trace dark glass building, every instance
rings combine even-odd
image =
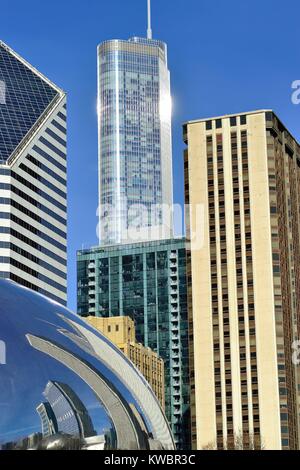
[[[188,336],[185,239],[171,239],[162,241],[155,241],[123,245],[100,247],[78,252],[77,264],[78,268],[78,313],[82,316],[130,316],[135,322],[137,340],[155,351],[165,360],[165,396],[166,414],[172,429],[177,448],[189,448],[189,382],[188,359]]]

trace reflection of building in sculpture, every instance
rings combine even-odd
[[[51,406],[48,402],[44,402],[37,406],[36,410],[39,415],[41,420],[42,432],[43,437],[48,437],[52,435],[57,433],[57,424],[55,416]]]
[[[112,345],[103,340],[77,323],[73,323],[95,349],[95,356],[102,361],[104,368],[102,373],[89,361],[82,361],[80,357],[61,346],[47,339],[29,334],[26,335],[30,345],[34,348],[48,355],[63,364],[78,375],[81,379],[89,385],[107,412],[113,425],[116,437],[114,448],[121,450],[148,449],[158,440],[165,449],[173,449],[173,441],[165,419],[151,390],[137,373]],[[137,402],[142,411],[146,413],[147,424],[151,423],[153,427],[146,437],[129,405],[137,396]],[[124,392],[119,391],[120,384],[112,383],[113,374],[115,374],[114,382],[118,378],[123,378],[123,385],[131,384],[129,395],[125,400]],[[106,368],[110,366],[111,374],[110,378],[106,377]]]
[[[90,437],[95,435],[96,433],[93,427],[92,422],[87,410],[82,402],[73,390],[66,384],[49,381],[44,392],[44,395],[51,407],[55,416],[58,432],[75,436],[77,435],[81,437]]]
[[[111,340],[137,367],[149,383],[163,408],[165,407],[164,388],[164,361],[152,349],[136,342],[135,328],[134,321],[129,317],[109,317],[105,318],[88,316],[87,321]]]
[[[68,450],[98,448],[109,450],[152,449],[160,445],[166,450],[174,450],[174,444],[167,420],[151,388],[142,375],[111,341],[84,321],[57,303],[52,302],[48,299],[10,281],[0,279],[0,329],[2,339],[13,356],[5,367],[0,367],[0,401],[1,405],[0,426],[0,448],[48,450],[53,449]],[[45,403],[51,404],[43,394],[49,381],[60,388],[74,408],[82,410],[68,389],[60,384],[67,384],[77,395],[88,411],[98,435],[84,437],[77,435],[70,435],[58,430],[56,434],[46,437],[42,435],[41,417],[52,417]]]

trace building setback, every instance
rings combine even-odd
[[[67,278],[66,271],[67,196],[66,191],[66,94],[41,74],[5,44],[0,41],[0,277],[10,279],[43,294],[63,304],[66,303]]]
[[[192,330],[191,339],[191,403],[193,448],[200,448],[213,445],[233,447],[234,437],[243,437],[245,447],[253,445],[270,449],[299,449],[299,368],[292,363],[293,341],[299,338],[300,328],[300,222],[299,218],[300,196],[300,146],[273,112],[262,110],[248,113],[189,122],[184,126],[184,139],[187,146],[185,153],[185,177],[186,203],[190,204],[188,238],[197,228],[197,207],[202,206],[204,234],[202,246],[194,246],[192,239],[188,255],[189,318]]]
[[[133,362],[143,375],[151,387],[159,401],[163,409],[165,409],[164,369],[164,362],[150,347],[146,348],[143,344],[136,342],[135,328],[134,321],[129,317],[122,316],[114,317],[100,317],[90,316],[86,318],[89,323],[101,332],[107,337]]]
[[[130,316],[135,323],[137,341],[156,352],[165,361],[165,410],[178,448],[190,448],[189,415],[189,390],[187,300],[186,283],[186,255],[184,238],[167,240],[94,248],[78,252],[77,264],[78,274],[78,313],[82,316]]]

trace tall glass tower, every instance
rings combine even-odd
[[[111,40],[98,45],[98,109],[99,131],[99,202],[100,230],[99,237],[103,245],[154,239],[163,239],[172,237],[172,218],[168,209],[172,207],[173,198],[172,175],[170,76],[167,63],[167,47],[163,42],[152,39],[151,29],[147,38],[134,38],[127,40]]]

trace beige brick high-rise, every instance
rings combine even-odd
[[[163,409],[165,409],[164,361],[152,349],[136,342],[135,326],[134,322],[131,318],[126,316],[120,317],[97,317],[89,316],[86,319],[90,324],[100,331],[107,337],[133,362],[143,375],[150,385],[153,391],[160,402]]]
[[[219,449],[224,445],[233,446],[234,436],[243,436],[245,448],[251,440],[267,449],[299,449],[299,408],[300,388],[299,369],[292,361],[292,344],[300,335],[300,148],[297,142],[272,111],[262,110],[239,115],[234,115],[190,122],[184,125],[184,139],[188,147],[185,152],[185,181],[186,203],[190,203],[190,215],[188,219],[188,238],[196,229],[198,213],[204,215],[200,225],[203,231],[203,242],[200,247],[191,240],[191,249],[188,254],[188,276],[190,309],[192,438],[194,448],[201,448],[216,443]]]

